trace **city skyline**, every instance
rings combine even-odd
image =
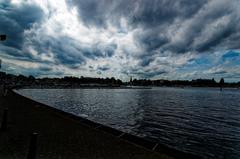
[[[0,58],[2,61],[2,66],[1,71],[16,74],[32,75],[38,77],[88,76],[89,77],[113,77],[118,78],[124,81],[128,81],[131,76],[138,79],[157,79],[180,80],[188,80],[201,78],[208,79],[214,78],[218,81],[221,77],[230,82],[240,82],[240,45],[239,41],[240,37],[240,2],[236,0],[229,1],[225,0],[205,0],[193,1],[181,0],[177,1],[171,0],[156,0],[150,1],[136,0],[124,0],[120,1],[104,0],[101,1],[93,0],[86,1],[82,0],[63,0],[53,1],[47,0],[43,1],[31,0],[0,0],[0,34],[7,34],[7,40],[0,42]]]

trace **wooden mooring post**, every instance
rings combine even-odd
[[[34,132],[35,133],[32,133],[29,146],[27,157],[27,159],[35,159],[36,158],[37,146],[38,133]]]

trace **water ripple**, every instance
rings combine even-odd
[[[221,92],[217,89],[201,88],[191,88],[187,89],[173,88],[155,88],[146,90],[108,89],[49,89],[41,90],[39,89],[19,90],[20,93],[41,102],[57,108],[89,119],[141,137],[161,143],[182,151],[189,152],[202,156],[204,158],[222,158],[235,159],[239,158],[240,154],[240,90],[228,89]]]

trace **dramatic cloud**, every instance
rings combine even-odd
[[[200,0],[196,1],[184,0],[104,0],[60,0],[56,1],[46,0],[1,0],[0,3],[0,34],[7,34],[8,40],[0,43],[0,57],[3,61],[3,70],[14,73],[19,73],[32,74],[36,76],[60,76],[71,75],[80,76],[109,77],[114,76],[128,81],[130,75],[136,78],[150,78],[155,79],[159,78],[172,79],[213,78],[219,78],[224,77],[229,81],[239,81],[240,67],[240,45],[239,41],[240,37],[240,0]]]

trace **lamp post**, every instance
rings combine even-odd
[[[7,37],[6,35],[0,35],[0,41],[5,41]],[[3,82],[1,82],[3,85],[3,90],[4,88],[3,93],[5,93],[5,81],[3,79]],[[0,70],[2,65],[2,60],[0,58]],[[1,78],[0,80],[2,80]]]
[[[6,35],[0,35],[0,41],[5,41],[7,37]],[[1,70],[2,61],[0,58],[0,68]]]
[[[6,35],[0,35],[0,41],[5,41],[7,37]]]

